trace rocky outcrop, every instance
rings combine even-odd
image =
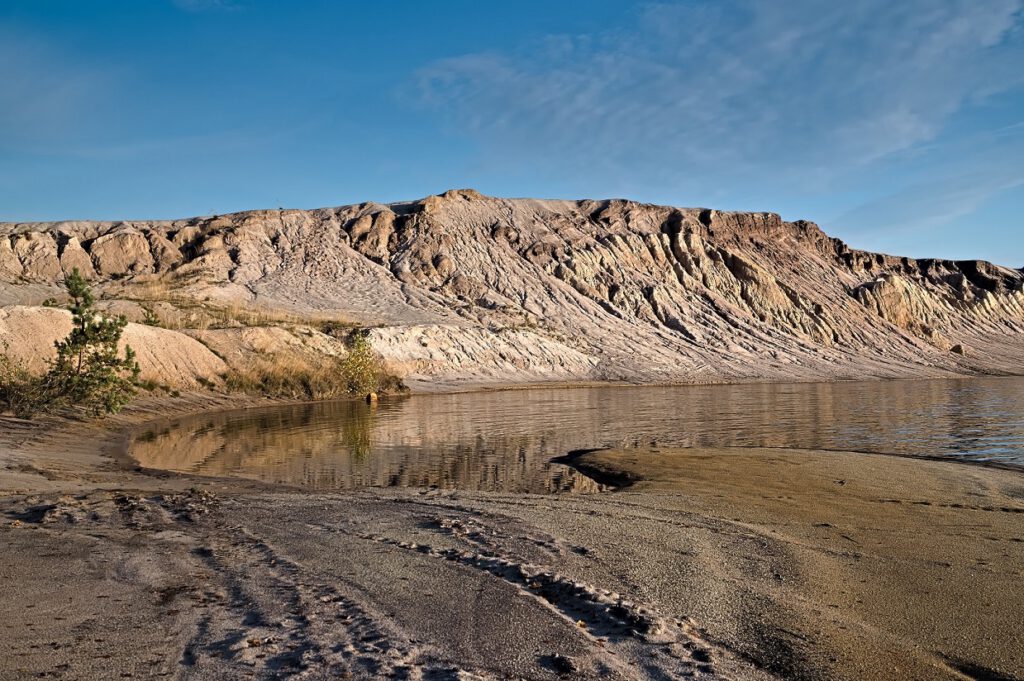
[[[523,382],[554,380],[699,381],[928,376],[970,373],[1018,373],[1024,365],[1024,273],[977,261],[914,260],[854,250],[807,221],[787,222],[771,213],[737,213],[647,205],[622,200],[570,201],[510,200],[485,197],[471,190],[457,190],[415,202],[386,205],[371,203],[320,210],[257,211],[171,222],[16,224],[0,225],[0,304],[33,303],[72,267],[79,267],[108,298],[162,298],[195,305],[245,305],[309,320],[337,319],[373,328],[373,343],[395,365],[422,383]]]

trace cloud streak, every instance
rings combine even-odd
[[[885,235],[900,232],[925,232],[935,227],[951,224],[960,218],[970,215],[989,200],[1004,192],[1024,186],[1024,170],[1018,169],[1013,172],[980,172],[946,178],[937,181],[911,186],[900,191],[871,200],[839,216],[835,221],[836,226],[871,224],[870,228],[861,232],[870,236]]]
[[[514,52],[469,54],[436,62],[419,72],[418,82],[423,101],[444,116],[450,129],[475,138],[486,154],[497,154],[513,163],[543,162],[558,172],[597,172],[664,186],[683,181],[704,188],[771,175],[771,182],[797,186],[825,182],[936,140],[958,112],[1024,84],[1024,46],[1021,39],[1021,0],[923,0],[828,3],[804,0],[781,3],[728,0],[721,2],[664,3],[646,6],[629,29],[598,35],[549,37]]]

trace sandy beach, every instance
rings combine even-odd
[[[536,495],[405,489],[315,494],[248,481],[142,471],[122,457],[126,430],[159,414],[196,409],[198,401],[176,403],[143,405],[103,427],[86,423],[4,423],[0,590],[4,611],[0,678],[465,678],[1008,679],[1024,677],[1024,641],[1018,623],[1024,608],[1024,475],[980,466],[852,453],[762,449],[605,450],[573,455],[573,466],[618,490],[586,494]]]

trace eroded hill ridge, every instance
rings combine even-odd
[[[808,221],[785,222],[778,215],[664,207],[621,200],[558,201],[490,198],[471,190],[455,190],[419,201],[387,205],[373,203],[314,210],[266,210],[174,221],[134,222],[71,222],[0,225],[0,331],[16,353],[30,356],[45,349],[64,321],[61,311],[35,307],[59,291],[58,281],[75,266],[95,282],[107,305],[139,321],[159,319],[170,330],[134,331],[134,336],[160,336],[143,356],[144,370],[158,380],[184,387],[215,380],[224,367],[257,353],[342,353],[329,321],[371,328],[373,345],[416,386],[602,380],[668,382],[930,376],[979,373],[1021,373],[1024,362],[1024,272],[977,261],[915,260],[853,250]]]

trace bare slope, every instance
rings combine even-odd
[[[464,189],[406,204],[363,204],[332,209],[263,211],[168,222],[8,224],[0,226],[0,304],[39,304],[71,266],[86,272],[114,306],[116,300],[160,300],[177,329],[210,344],[193,328],[210,326],[202,310],[261,310],[266,319],[233,322],[283,325],[293,334],[318,335],[321,321],[332,319],[374,328],[374,345],[410,379],[443,384],[564,380],[705,381],[756,379],[789,380],[1020,372],[1024,362],[1024,273],[978,261],[912,260],[852,250],[808,222],[784,222],[777,215],[663,207],[624,201],[550,201],[497,199]]]

